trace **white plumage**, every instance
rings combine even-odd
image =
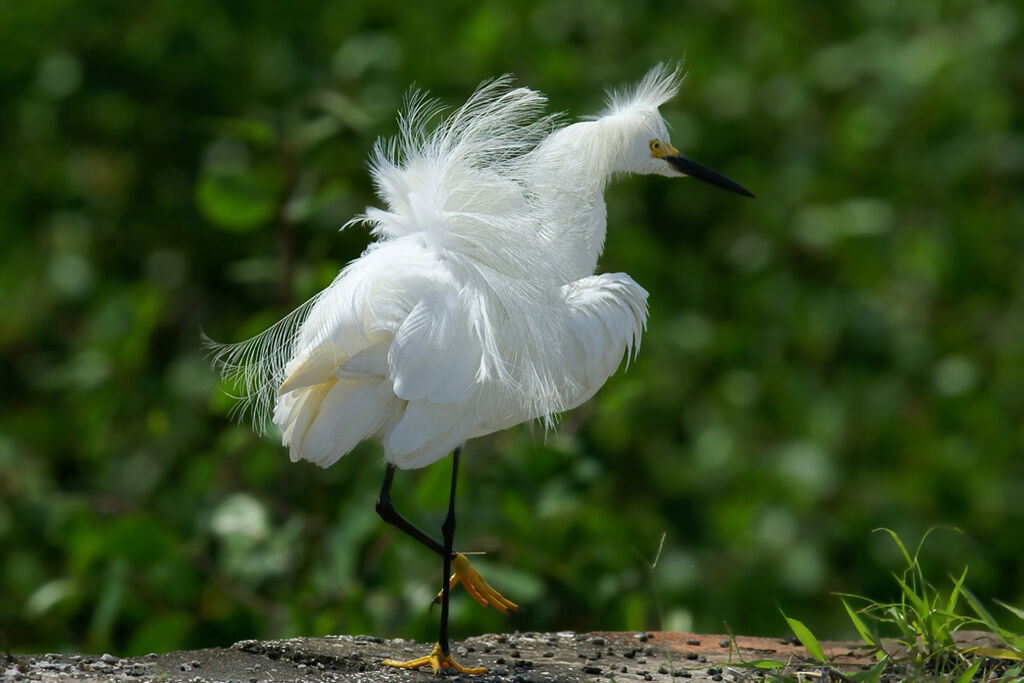
[[[684,175],[654,144],[659,141],[674,154],[658,107],[674,95],[681,79],[678,71],[658,66],[631,90],[610,94],[608,108],[597,117],[560,128],[558,118],[541,115],[546,99],[534,90],[511,87],[507,77],[483,84],[464,105],[431,129],[430,122],[439,118],[439,107],[418,94],[411,95],[399,120],[399,137],[376,144],[370,166],[384,208],[369,208],[353,221],[369,224],[376,240],[323,291],[265,333],[244,343],[215,347],[215,361],[225,375],[239,378],[260,423],[271,413],[293,460],[305,459],[327,467],[364,439],[380,437],[387,460],[401,468],[422,467],[443,457],[463,441],[576,407],[597,392],[627,354],[636,353],[647,318],[647,292],[625,273],[593,275],[606,233],[605,185],[616,172]]]

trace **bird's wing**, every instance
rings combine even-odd
[[[306,311],[279,370],[269,373],[269,364],[280,365],[280,360],[262,359],[261,373],[278,377],[273,416],[293,459],[306,459],[324,466],[332,464],[360,441],[378,434],[384,438],[388,459],[404,467],[420,466],[436,459],[463,440],[476,422],[471,400],[483,360],[481,337],[474,328],[475,315],[472,290],[458,284],[436,254],[414,239],[402,238],[374,244],[358,259],[349,265]],[[267,347],[256,339],[249,347]]]
[[[570,349],[567,354],[573,379],[578,388],[569,407],[575,407],[593,395],[617,369],[624,355],[629,359],[638,352],[642,333],[646,326],[648,292],[626,274],[615,273],[586,277],[565,286],[563,290],[569,313]]]

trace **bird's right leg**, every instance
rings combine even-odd
[[[443,558],[447,555],[450,559],[452,571],[448,588],[452,588],[461,582],[471,597],[484,607],[491,606],[504,614],[515,613],[518,608],[516,604],[508,600],[486,582],[482,576],[462,553],[446,552],[445,546],[415,526],[395,509],[391,499],[390,492],[396,468],[394,464],[388,463],[383,484],[376,505],[377,514],[387,523],[401,530]],[[443,591],[438,593],[432,604],[440,604]]]

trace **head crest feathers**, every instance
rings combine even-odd
[[[639,83],[634,86],[621,89],[610,90],[607,94],[607,107],[599,116],[616,115],[638,110],[655,110],[676,95],[685,77],[681,63],[670,64],[661,63],[650,69]]]

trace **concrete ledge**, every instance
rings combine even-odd
[[[463,665],[488,667],[486,676],[455,676],[467,682],[505,683],[598,681],[639,682],[762,680],[758,671],[737,664],[770,658],[789,664],[787,672],[821,672],[800,646],[787,640],[737,637],[732,648],[728,636],[666,632],[626,633],[587,633],[559,632],[477,636],[452,644],[452,655]],[[331,636],[318,638],[239,642],[229,648],[216,648],[121,659],[110,655],[19,655],[0,665],[0,677],[5,681],[137,681],[141,683],[226,681],[233,683],[264,683],[272,681],[365,681],[424,682],[432,679],[430,672],[398,670],[381,666],[383,658],[409,659],[427,654],[433,645],[397,639],[385,640],[370,636]],[[858,669],[868,661],[855,655],[855,643],[822,643],[834,666],[847,670]]]

